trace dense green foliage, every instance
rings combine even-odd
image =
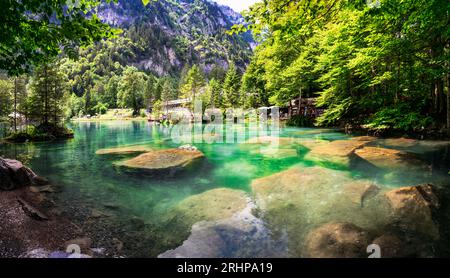
[[[318,0],[304,1],[270,0],[256,3],[246,14],[251,29],[260,42],[243,79],[247,92],[256,92],[259,97],[264,96],[274,104],[283,105],[289,100],[303,96],[318,96],[318,104],[328,110],[316,121],[320,125],[335,125],[345,122],[362,125],[371,129],[387,129],[416,130],[428,127],[440,127],[444,125],[448,114],[449,75],[448,26],[449,2],[444,0],[419,0],[403,1],[399,0],[359,1],[336,0],[330,1]],[[237,26],[234,30],[243,30],[244,26]]]
[[[102,2],[98,0],[79,0],[75,1],[59,0],[36,0],[18,1],[8,0],[0,2],[0,22],[3,22],[0,26],[0,69],[6,70],[11,74],[15,75],[31,71],[32,67],[47,61],[49,57],[54,57],[62,50],[69,55],[74,56],[76,47],[89,45],[94,42],[113,35],[112,29],[107,25],[102,23],[96,15],[87,16],[86,14]]]
[[[79,6],[70,7],[67,13],[62,13],[62,1],[44,1],[39,6],[33,1],[26,2],[7,1],[15,8],[1,16],[8,20],[16,14],[19,27],[1,27],[0,33],[16,31],[17,35],[0,37],[1,67],[8,75],[0,77],[0,120],[7,120],[13,111],[38,125],[59,124],[63,119],[104,114],[109,109],[127,108],[132,110],[134,116],[143,116],[143,108],[158,117],[170,101],[181,98],[204,101],[204,109],[214,107],[223,109],[237,107],[252,108],[274,105],[285,107],[294,99],[316,97],[318,106],[326,110],[315,121],[315,125],[330,126],[349,124],[377,131],[389,130],[416,131],[429,128],[438,129],[450,124],[448,2],[443,0],[381,0],[377,1],[321,0],[301,1],[269,0],[256,3],[245,14],[248,25],[238,25],[232,28],[239,32],[250,30],[259,43],[248,66],[249,44],[244,35],[226,35],[224,30],[232,25],[219,7],[204,1],[165,1],[151,2],[144,9],[140,0],[98,5],[100,1],[81,1]],[[94,13],[85,13],[95,6],[107,22],[124,30],[122,34],[113,36],[112,28],[100,22]],[[301,115],[294,115],[288,123],[295,125],[311,125],[311,119]],[[41,15],[32,18],[23,9]],[[28,75],[11,77],[31,70]],[[46,40],[35,40],[37,34]],[[14,125],[17,126],[18,117],[14,117]]]

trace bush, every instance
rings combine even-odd
[[[313,119],[307,116],[301,115],[293,115],[287,122],[286,124],[289,126],[302,127],[312,127],[313,125]]]
[[[411,107],[404,105],[400,105],[396,107],[387,107],[379,111],[369,118],[368,122],[363,127],[373,130],[384,130],[391,129],[405,131],[410,131],[419,130],[425,128],[430,125],[434,121],[431,117],[423,115],[418,112],[412,111]]]
[[[47,123],[49,124],[42,124],[37,127],[32,126],[28,126],[25,130],[12,133],[12,134],[5,138],[5,140],[13,142],[22,143],[28,141],[49,141],[57,139],[62,139],[73,138],[74,132],[70,129],[64,126],[60,126],[53,124]]]

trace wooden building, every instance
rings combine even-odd
[[[307,116],[313,118],[315,118],[323,114],[324,110],[316,107],[316,98],[298,98],[292,100],[286,104],[287,110],[287,117],[289,118],[294,115],[300,115]]]

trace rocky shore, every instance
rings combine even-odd
[[[57,191],[56,187],[49,185],[46,179],[38,176],[30,169],[17,160],[0,158],[0,257],[5,258],[29,257],[34,258],[84,256],[82,252],[88,253],[87,246],[90,246],[89,239],[85,238],[81,228],[69,220],[59,209],[52,197],[53,193]],[[81,248],[79,254],[76,245]]]

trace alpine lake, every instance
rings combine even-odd
[[[59,209],[91,238],[95,247],[104,248],[104,256],[147,257],[369,257],[372,244],[381,247],[381,256],[416,257],[433,257],[450,256],[450,191],[450,142],[403,139],[385,139],[362,136],[351,136],[332,129],[281,127],[276,133],[269,129],[267,134],[253,134],[246,125],[234,125],[232,133],[245,135],[244,140],[217,140],[211,143],[209,139],[228,136],[204,131],[202,135],[187,136],[183,141],[173,139],[171,127],[140,121],[107,121],[101,122],[71,122],[70,127],[76,132],[73,140],[42,143],[8,144],[0,145],[0,155],[23,161],[58,189],[52,195]],[[176,149],[188,143],[187,152],[201,152],[201,156],[170,170],[150,173],[144,169],[131,169],[122,167],[126,162],[143,154]]]

